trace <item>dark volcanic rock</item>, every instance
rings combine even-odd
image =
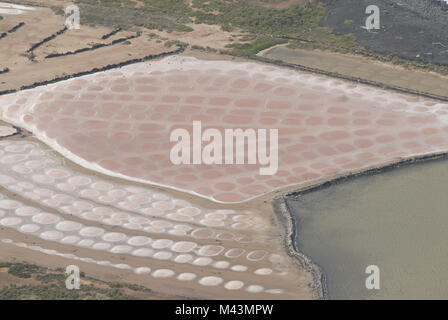
[[[357,40],[360,45],[377,53],[390,54],[409,59],[418,60],[439,64],[448,65],[448,5],[441,1],[434,0],[321,0],[322,5],[326,8],[327,12],[320,24],[332,28],[336,34],[344,34],[351,33],[355,35]],[[368,5],[377,5],[380,10],[381,29],[369,31],[363,28],[368,15],[365,11]]]

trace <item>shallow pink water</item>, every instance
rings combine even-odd
[[[408,96],[337,80],[253,63],[238,63],[227,61],[201,61],[191,58],[173,57],[157,62],[140,64],[65,81],[51,85],[0,97],[2,118],[31,130],[41,139],[80,164],[110,174],[171,187],[223,202],[241,202],[288,185],[297,185],[380,164],[403,157],[448,150],[448,124],[443,121],[448,111],[447,105],[412,96]],[[174,144],[169,142],[170,132],[175,128],[186,128],[191,131],[192,122],[201,120],[203,128],[255,128],[279,129],[279,168],[274,176],[263,176],[259,174],[260,165],[173,165],[170,159],[170,150]]]

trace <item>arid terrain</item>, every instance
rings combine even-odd
[[[374,64],[373,43],[354,31],[356,41],[340,35],[350,31],[344,21],[331,15],[312,1],[248,1],[255,17],[244,18],[239,2],[232,2],[230,11],[219,1],[211,14],[204,1],[173,2],[169,14],[161,1],[126,1],[104,5],[95,1],[79,1],[81,29],[65,29],[64,10],[71,3],[43,1],[16,2],[34,8],[19,14],[0,14],[0,73],[0,259],[0,291],[6,299],[31,298],[23,293],[27,286],[43,286],[42,274],[52,273],[60,281],[67,265],[78,265],[84,276],[82,283],[95,287],[86,293],[90,297],[157,299],[318,299],[327,297],[320,269],[293,246],[294,224],[282,195],[293,190],[308,188],[337,178],[411,159],[448,152],[448,95],[444,87],[429,84],[446,81],[442,58],[432,59],[428,65],[391,64],[388,59]],[[201,121],[204,128],[278,129],[278,162],[278,170],[272,175],[260,175],[258,164],[174,165],[170,158],[170,132],[179,127],[192,132],[192,121]],[[269,56],[273,46],[298,48],[296,57]],[[10,262],[37,271],[26,278],[14,276]],[[267,23],[273,16],[283,22],[255,29],[252,24]],[[284,23],[297,11],[302,15],[291,26]],[[388,54],[403,47],[388,47],[374,54]],[[12,283],[23,289],[9,292]],[[398,79],[390,75],[394,69],[402,76]],[[335,4],[323,2],[323,7],[332,9]],[[62,290],[63,283],[52,283]]]

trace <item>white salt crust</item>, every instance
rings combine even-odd
[[[4,137],[12,135],[18,132],[17,131],[15,128],[7,126],[4,126],[0,125],[0,137]]]

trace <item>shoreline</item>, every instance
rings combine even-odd
[[[295,225],[295,218],[291,213],[291,211],[284,197],[278,197],[272,200],[272,205],[274,213],[286,232],[284,236],[283,243],[287,254],[292,257],[306,270],[311,273],[313,280],[311,287],[314,294],[317,300],[328,300],[328,294],[326,276],[319,265],[313,262],[311,258],[303,253],[298,249],[294,240],[297,232]]]
[[[420,156],[417,156],[380,167],[372,168],[359,172],[349,174],[338,177],[293,191],[285,192],[279,197],[273,199],[272,202],[274,211],[280,222],[284,227],[286,232],[284,242],[287,253],[293,257],[311,273],[315,282],[313,285],[313,292],[317,295],[319,299],[329,300],[330,296],[328,291],[327,280],[327,276],[321,267],[313,261],[311,257],[300,251],[296,238],[298,230],[296,226],[296,222],[297,218],[293,209],[288,204],[288,198],[294,199],[299,196],[326,188],[330,187],[337,184],[345,182],[350,179],[354,179],[384,173],[400,167],[404,167],[416,164],[426,163],[431,161],[448,160],[448,152],[444,152]]]

